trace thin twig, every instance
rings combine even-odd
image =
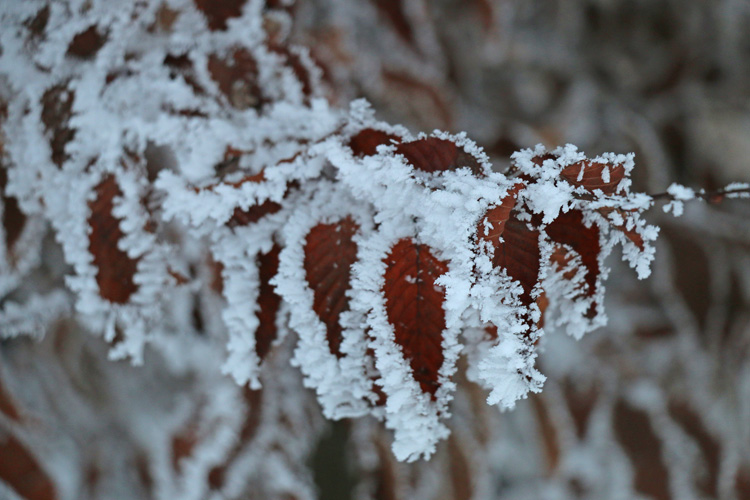
[[[703,190],[695,191],[694,196],[711,204],[717,204],[722,202],[727,197],[750,197],[750,185],[737,188],[722,188],[715,190],[707,191]],[[675,197],[674,195],[668,192],[656,193],[658,194],[648,195],[655,201],[690,201]]]

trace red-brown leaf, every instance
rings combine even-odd
[[[613,225],[611,226],[620,231],[633,243],[642,251],[646,248],[642,237],[635,228],[631,229],[627,229],[624,225]],[[627,220],[628,214],[621,209],[609,207],[603,207],[596,210],[604,217],[609,218],[610,213],[614,212],[618,213],[622,219]]]
[[[449,102],[443,91],[431,81],[417,78],[409,73],[385,68],[382,73],[383,80],[388,93],[393,94],[395,99],[407,106],[412,114],[419,116],[423,120],[429,120],[441,128],[446,129],[453,128],[453,107]]]
[[[372,0],[375,5],[390,22],[395,30],[402,39],[410,45],[414,45],[413,31],[411,25],[404,12],[401,0]]]
[[[242,9],[247,0],[193,0],[196,6],[205,16],[208,22],[209,29],[213,31],[226,30],[228,19],[238,17],[242,14]]]
[[[549,237],[555,242],[569,245],[580,257],[585,270],[585,282],[589,286],[586,294],[589,298],[595,293],[597,279],[600,272],[598,257],[600,252],[599,231],[595,224],[588,228],[583,225],[583,212],[576,210],[571,210],[567,213],[562,213],[551,223],[547,226],[546,231]],[[596,314],[596,309],[594,305],[587,313],[588,318]]]
[[[171,442],[172,454],[172,467],[175,472],[179,473],[181,469],[181,462],[186,458],[192,455],[194,449],[198,442],[198,436],[197,432],[198,422],[194,419],[190,419],[192,420],[176,434],[172,438]]]
[[[311,75],[308,69],[299,55],[291,51],[285,45],[272,45],[270,49],[284,58],[288,67],[292,70],[295,76],[302,86],[302,92],[305,97],[309,97],[313,92]]]
[[[27,450],[23,444],[10,434],[0,436],[0,479],[13,489],[18,495],[27,500],[55,500],[57,496],[53,483],[32,454]]]
[[[259,322],[255,335],[256,339],[255,350],[261,362],[270,350],[272,342],[277,338],[276,318],[281,304],[281,297],[276,294],[274,287],[270,284],[270,280],[275,276],[278,270],[280,248],[277,244],[267,254],[259,253],[257,257],[260,284],[258,302],[259,308],[256,314]]]
[[[2,200],[3,212],[2,223],[5,233],[5,240],[6,248],[9,254],[9,258],[16,254],[14,247],[25,226],[26,220],[25,214],[21,211],[16,198],[5,195],[5,189],[7,182],[7,172],[4,166],[0,166],[0,199]]]
[[[617,186],[623,178],[625,173],[625,168],[621,165],[615,165],[605,164],[584,160],[565,167],[561,173],[561,177],[571,184],[578,186],[582,186],[587,190],[592,192],[597,189],[599,189],[606,194],[614,194]],[[609,180],[605,182],[602,178],[602,174],[605,168],[609,170]],[[583,175],[580,174],[583,167]]]
[[[313,309],[326,327],[327,337],[330,353],[341,358],[340,346],[342,339],[342,328],[339,321],[341,313],[349,310],[349,298],[345,295],[350,286],[350,277],[351,267],[357,258],[357,246],[353,239],[359,228],[350,216],[332,224],[319,224],[312,228],[306,239],[304,265],[308,284],[314,293]]]
[[[42,108],[41,117],[50,145],[52,153],[51,157],[53,162],[59,167],[68,159],[65,149],[66,145],[74,138],[75,129],[70,128],[69,121],[72,116],[72,109],[74,98],[74,93],[68,89],[65,84],[58,84],[46,90],[41,99]]]
[[[282,207],[279,203],[269,200],[268,200],[259,205],[251,206],[247,209],[243,210],[238,207],[235,209],[232,216],[226,224],[230,227],[245,226],[256,223],[263,217],[280,211]]]
[[[512,217],[506,221],[503,233],[503,242],[496,246],[493,258],[493,264],[497,267],[505,269],[509,276],[520,283],[523,289],[521,300],[526,307],[533,303],[531,293],[538,281],[541,254],[539,246],[539,232],[528,227],[526,223]]]
[[[613,409],[615,434],[620,444],[630,459],[634,472],[634,487],[636,491],[656,500],[668,500],[672,498],[669,485],[669,471],[663,461],[661,441],[654,431],[649,415],[639,409],[633,408],[623,401],[619,399]]]
[[[481,165],[472,155],[468,154],[451,141],[432,137],[398,145],[395,153],[403,155],[411,166],[419,170],[432,173],[442,171],[455,170],[462,167],[468,167],[475,175],[480,176],[484,175]]]
[[[100,33],[96,25],[92,25],[87,29],[75,35],[68,47],[67,55],[83,59],[87,59],[93,57],[104,44],[106,41],[106,36]]]
[[[685,401],[679,400],[671,400],[668,405],[669,415],[674,419],[687,435],[693,439],[703,455],[706,474],[694,476],[696,484],[705,495],[710,498],[718,496],[718,486],[722,452],[720,443],[707,428],[700,414]]]
[[[253,108],[258,109],[267,102],[261,91],[258,81],[258,69],[256,59],[245,49],[235,49],[228,60],[213,54],[208,57],[208,70],[211,77],[217,84],[220,90],[227,98],[232,106],[239,109]]]
[[[415,243],[409,237],[399,241],[392,249],[385,261],[387,265],[384,289],[387,316],[395,332],[395,341],[402,349],[404,356],[410,363],[414,377],[423,391],[434,396],[438,388],[438,372],[445,360],[442,348],[443,332],[445,328],[445,312],[443,308],[445,293],[442,288],[435,284],[435,280],[448,271],[447,262],[439,260],[433,255],[428,246]]]
[[[137,269],[137,260],[131,258],[123,251],[118,248],[118,243],[124,235],[120,227],[120,220],[112,215],[114,204],[113,199],[122,194],[114,176],[108,175],[95,187],[96,199],[88,203],[91,213],[87,222],[91,229],[89,236],[89,251],[93,257],[93,265],[97,268],[96,279],[101,297],[111,302],[121,304],[127,302],[138,287],[133,278]]]
[[[400,140],[398,136],[378,130],[368,128],[362,130],[350,139],[349,146],[352,150],[355,156],[371,156],[377,153],[376,148],[380,145],[389,145]]]
[[[481,220],[477,232],[478,237],[483,240],[490,242],[496,247],[500,245],[500,239],[505,228],[506,221],[510,218],[511,211],[515,205],[518,193],[524,186],[524,183],[517,183],[509,191],[500,204],[489,209]]]

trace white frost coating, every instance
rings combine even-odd
[[[382,291],[384,275],[386,271],[385,260],[394,244],[401,239],[413,236],[413,229],[406,220],[400,219],[397,224],[389,220],[383,223],[378,232],[362,242],[361,254],[362,258],[354,267],[353,291],[351,304],[352,310],[366,314],[371,346],[375,354],[376,366],[381,376],[377,382],[386,394],[385,422],[387,427],[394,430],[393,452],[399,460],[414,461],[421,456],[427,458],[434,452],[436,443],[450,433],[441,420],[447,410],[452,384],[444,385],[446,381],[440,376],[441,385],[436,394],[436,401],[432,401],[429,394],[423,393],[417,381],[413,378],[408,360],[404,358],[401,349],[395,341],[395,333],[387,318],[385,298]],[[444,347],[449,347],[449,354],[453,352],[454,363],[460,348],[445,344],[455,344],[450,339],[451,335],[446,330],[443,334]],[[451,362],[447,355],[442,368]],[[455,340],[456,332],[452,336]]]
[[[326,417],[336,419],[362,416],[370,412],[370,407],[377,399],[372,390],[372,383],[366,371],[368,364],[366,357],[367,344],[365,336],[352,312],[343,312],[339,321],[344,328],[349,324],[352,328],[343,329],[340,347],[341,358],[330,351],[325,324],[320,319],[313,309],[314,294],[307,284],[304,249],[310,230],[318,224],[333,224],[350,216],[359,229],[352,240],[357,244],[372,231],[371,215],[366,206],[358,205],[344,192],[331,183],[322,183],[317,185],[313,193],[304,193],[309,199],[308,203],[292,213],[281,234],[287,243],[280,255],[279,273],[273,281],[277,291],[291,307],[290,327],[299,337],[293,362],[299,365],[305,376],[305,384],[317,391],[319,401]]]
[[[0,310],[0,338],[11,338],[22,335],[28,335],[35,338],[40,339],[44,336],[49,325],[65,313],[69,312],[70,308],[69,296],[58,290],[46,295],[33,294],[22,303],[7,301]]]
[[[669,213],[671,211],[676,218],[682,215],[684,211],[684,201],[695,199],[695,191],[692,189],[676,183],[672,183],[667,190],[667,193],[672,196],[673,199],[662,207],[665,213]]]

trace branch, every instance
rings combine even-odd
[[[701,199],[711,204],[716,204],[720,203],[726,198],[750,198],[750,184],[744,183],[733,183],[729,185],[719,189],[707,191],[703,189],[696,191],[677,184],[672,184],[669,189],[665,192],[650,195],[654,201],[687,201],[691,199]]]

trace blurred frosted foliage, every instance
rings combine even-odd
[[[678,201],[690,193],[672,182],[709,189],[750,178],[750,6],[745,0],[699,1],[304,0],[22,1],[0,4],[0,202],[0,499],[572,499],[750,499],[750,206],[745,199],[714,205]],[[439,306],[426,320],[442,325],[421,346],[436,346],[441,355],[411,355],[399,297],[418,292]],[[513,233],[538,253],[532,265],[501,268],[498,255]],[[670,190],[673,216],[651,206],[644,194]]]

